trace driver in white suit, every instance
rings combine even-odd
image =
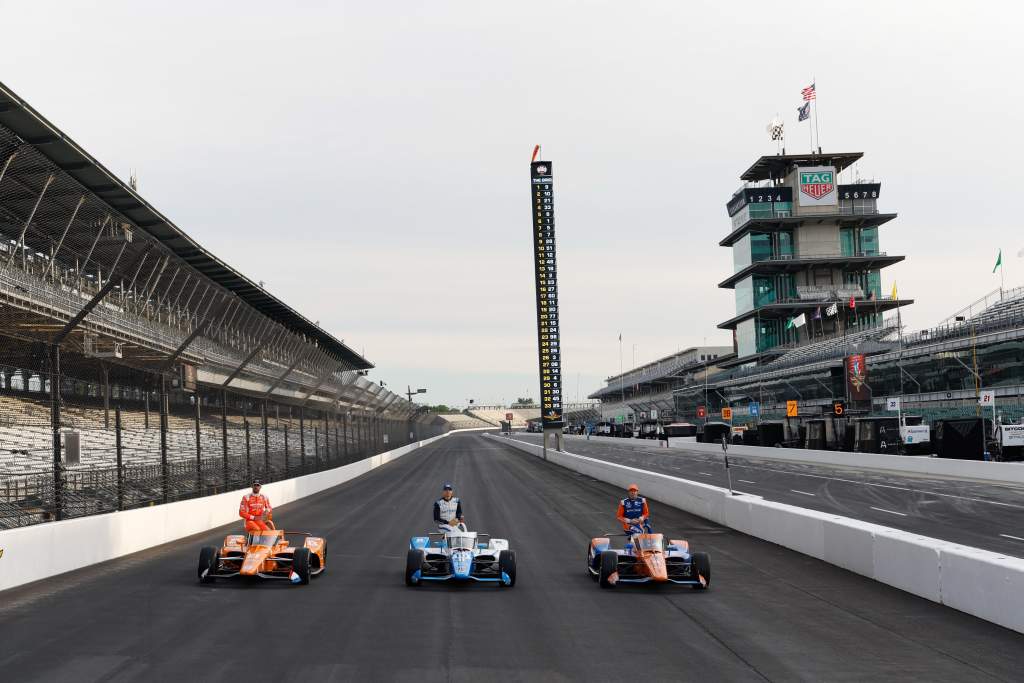
[[[439,531],[444,532],[456,530],[459,525],[464,525],[464,517],[460,499],[454,496],[452,484],[447,481],[443,487],[441,498],[436,501],[433,506],[433,518],[438,527]]]

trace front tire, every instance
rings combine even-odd
[[[587,558],[587,574],[590,579],[594,581],[598,581],[598,574],[594,572],[596,569],[595,564],[597,564],[597,556],[592,554],[592,547],[588,547]]]
[[[308,585],[310,581],[310,549],[305,547],[295,549],[293,556],[292,570],[300,577],[300,584],[304,585]]]
[[[405,582],[407,586],[415,586],[419,585],[419,581],[414,578],[414,574],[422,569],[424,558],[424,554],[422,550],[416,549],[410,549],[407,553],[407,561],[405,573]]]
[[[704,585],[699,584],[692,587],[697,590],[706,590],[711,585],[711,568],[710,559],[707,553],[701,552],[696,552],[692,554],[692,560],[695,573],[699,576],[704,578]]]
[[[213,583],[218,566],[219,560],[219,548],[211,546],[202,548],[200,553],[197,573],[199,582],[203,584]]]
[[[499,571],[508,576],[510,581],[506,584],[503,580],[499,582],[499,586],[504,587],[514,587],[516,580],[516,572],[517,568],[515,552],[511,550],[502,550],[499,554]]]
[[[610,580],[613,574],[617,573],[618,559],[618,554],[611,550],[605,550],[600,555],[599,584],[601,588],[608,589],[612,588],[616,585]]]

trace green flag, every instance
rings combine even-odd
[[[1000,268],[1002,264],[1001,259],[1001,249],[1000,247],[999,251],[995,265],[992,272],[995,273],[998,268]]]

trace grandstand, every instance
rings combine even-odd
[[[462,413],[457,413],[453,414],[440,414],[437,416],[450,425],[451,430],[466,429],[470,429],[489,428],[495,426],[490,423],[468,414]]]
[[[847,399],[843,360],[851,353],[865,354],[870,402],[862,408],[862,414],[886,415],[885,398],[900,395],[904,408],[928,420],[977,416],[977,392],[981,387],[997,392],[997,416],[1004,422],[1020,422],[1024,417],[1024,288],[993,291],[974,304],[932,328],[901,336],[894,320],[841,337],[835,337],[790,350],[770,363],[746,368],[726,368],[710,376],[707,388],[697,381],[673,393],[677,414],[695,421],[698,407],[706,404],[710,416],[729,406],[737,421],[751,420],[747,409],[750,402],[759,402],[761,417],[783,417],[786,401],[795,400],[807,410],[830,406],[833,401]]]
[[[512,413],[511,427],[516,428],[525,428],[529,420],[540,418],[540,407],[524,408],[520,407],[510,408],[499,406],[478,406],[467,410],[468,414],[488,424],[498,427],[502,421],[505,421],[508,413]]]
[[[257,475],[269,481],[334,466],[450,429],[448,423],[365,378],[372,364],[344,343],[203,248],[13,92],[0,83],[0,527],[179,499],[238,487]]]

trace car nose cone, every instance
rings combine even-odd
[[[471,570],[472,560],[472,553],[468,550],[455,550],[451,556],[451,561],[453,573],[457,578],[468,578]]]

